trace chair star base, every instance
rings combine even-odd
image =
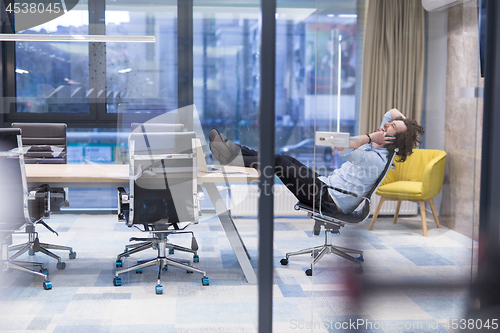
[[[45,243],[40,243],[38,239],[38,234],[35,232],[30,232],[28,242],[23,243],[14,245],[9,247],[9,251],[18,251],[10,257],[10,260],[14,260],[26,252],[28,252],[31,256],[38,252],[42,253],[57,260],[58,261],[57,265],[58,269],[64,269],[66,265],[61,259],[61,257],[48,250],[56,250],[69,251],[69,259],[76,259],[76,252],[73,251],[72,247],[51,244]]]
[[[297,251],[286,253],[286,257],[281,260],[281,265],[287,265],[291,256],[299,255],[304,254],[310,254],[315,257],[311,263],[311,268],[306,270],[306,275],[311,276],[312,274],[314,265],[318,263],[325,254],[331,253],[337,255],[357,264],[358,264],[358,268],[356,270],[357,273],[362,273],[362,267],[361,263],[363,262],[363,251],[359,250],[336,246],[332,244],[332,233],[338,233],[338,230],[334,229],[325,229],[325,244],[322,246],[318,246]],[[359,256],[355,257],[349,254],[356,254]]]
[[[1,252],[1,259],[0,261],[3,265],[2,271],[7,272],[12,269],[28,273],[39,276],[44,278],[43,286],[46,291],[52,289],[52,285],[48,278],[49,273],[47,269],[43,268],[43,264],[38,262],[20,261],[15,261],[11,259],[7,259],[8,249],[7,244],[2,244]],[[36,270],[25,267],[25,266],[29,266],[38,267],[38,271]]]
[[[161,276],[162,270],[166,270],[166,267],[171,266],[184,269],[189,273],[197,272],[203,275],[202,280],[202,285],[209,285],[209,280],[205,271],[190,265],[189,266],[190,260],[174,259],[175,258],[166,257],[166,248],[173,248],[188,252],[195,253],[196,258],[198,258],[196,251],[186,248],[168,243],[165,233],[159,233],[153,236],[155,237],[145,239],[137,238],[137,240],[146,240],[134,247],[132,245],[128,245],[125,251],[117,256],[116,267],[122,267],[122,258],[141,251],[152,248],[157,249],[158,253],[157,257],[148,259],[140,259],[136,265],[116,271],[113,283],[116,286],[122,286],[122,281],[119,275],[127,272],[134,271],[137,273],[142,273],[142,269],[147,267],[159,265],[157,280],[157,284],[155,288],[157,294],[162,294],[163,290],[161,283]]]

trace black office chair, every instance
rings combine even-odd
[[[13,123],[12,127],[21,130],[22,141],[25,152],[24,161],[28,164],[65,164],[67,161],[67,153],[66,124],[62,123]],[[38,235],[35,230],[35,225],[39,223],[58,236],[58,233],[47,224],[42,218],[25,228],[29,236],[28,242],[9,247],[11,251],[20,250],[13,257],[17,257],[26,252],[30,255],[40,252],[49,256],[57,260],[57,268],[62,270],[66,268],[66,263],[62,261],[61,257],[48,250],[58,250],[69,251],[69,259],[76,259],[76,253],[71,247],[45,243],[40,243]],[[51,212],[55,212],[60,211],[60,208],[69,206],[68,196],[68,192],[67,188],[50,188],[50,210],[46,211],[44,218],[49,218]]]
[[[12,129],[0,128],[0,135],[0,236],[0,261],[2,265],[2,270],[7,271],[13,269],[33,274],[44,278],[43,287],[47,290],[52,288],[52,284],[48,279],[48,270],[44,268],[42,263],[36,262],[32,262],[14,261],[15,257],[9,257],[9,245],[12,244],[12,235],[24,226],[31,226],[36,220],[41,218],[48,204],[48,195],[47,186],[42,186],[29,192],[27,186],[22,148],[21,131],[18,129]],[[30,269],[24,266],[38,267],[38,270]]]
[[[66,132],[67,126],[63,123],[12,123],[11,127],[21,129],[22,133],[21,132],[24,147],[29,147],[24,156],[26,164],[36,164],[40,163],[49,164],[67,164],[67,139]]]
[[[156,123],[147,123],[132,123],[131,126],[132,133],[154,133],[177,132],[183,132],[184,128],[184,124]],[[188,252],[193,254],[193,261],[196,262],[200,259],[197,254],[197,249],[193,251],[194,245],[192,245],[191,249],[173,244],[169,243],[165,243],[166,246],[169,250],[169,254],[174,254],[175,250],[179,250],[184,252]],[[155,245],[151,242],[143,242],[141,243],[135,243],[126,245],[124,253],[132,250],[136,249],[140,251],[140,249],[146,249]],[[130,253],[119,255],[117,261],[117,267],[120,267],[122,258],[129,255]],[[119,193],[119,197],[126,196],[126,191],[122,188],[118,188]],[[119,214],[119,220],[123,222],[123,217],[120,211]],[[195,238],[193,236],[193,242],[195,242]]]
[[[307,212],[307,216],[311,218],[315,221],[314,234],[318,235],[321,227],[325,228],[325,241],[324,245],[287,253],[285,258],[281,259],[280,263],[287,266],[289,262],[289,257],[302,254],[310,254],[314,256],[311,267],[305,271],[307,276],[312,276],[314,266],[325,254],[330,253],[337,255],[357,264],[356,273],[361,274],[363,271],[362,264],[363,260],[363,251],[336,246],[332,244],[332,235],[340,233],[340,228],[345,226],[345,224],[357,224],[364,221],[368,218],[370,212],[371,196],[377,189],[387,174],[393,163],[394,158],[398,150],[397,149],[389,156],[383,171],[369,192],[360,204],[361,208],[349,214],[338,212],[333,215],[327,214],[321,210],[321,196],[319,207],[312,207],[299,201],[293,208]],[[323,186],[358,198],[357,194],[330,186],[326,185]],[[323,194],[323,187],[319,194]],[[352,254],[357,255],[355,258]]]
[[[156,293],[160,295],[163,291],[160,279],[162,270],[168,266],[172,266],[186,269],[189,273],[197,272],[203,275],[202,280],[202,285],[209,285],[209,280],[205,271],[189,265],[190,261],[184,261],[167,257],[166,249],[174,246],[168,242],[168,236],[180,233],[192,233],[192,249],[175,247],[182,250],[194,253],[194,262],[199,260],[197,253],[198,246],[192,232],[185,229],[191,224],[198,223],[199,215],[195,136],[195,132],[172,132],[168,133],[150,132],[139,132],[130,134],[129,143],[130,167],[130,180],[129,193],[127,194],[124,188],[119,188],[118,204],[119,210],[119,220],[124,221],[128,227],[135,227],[144,232],[150,233],[150,237],[144,238],[133,237],[129,241],[139,241],[141,245],[125,251],[117,256],[116,266],[121,268],[123,258],[135,253],[152,248],[157,250],[157,257],[152,259],[138,260],[137,264],[128,268],[116,271],[113,282],[114,286],[120,286],[122,281],[119,275],[123,273],[133,271],[141,274],[143,268],[155,265],[159,265]]]

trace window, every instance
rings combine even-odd
[[[89,113],[89,105],[87,97],[90,93],[89,78],[89,44],[85,43],[55,42],[23,42],[15,42],[16,67],[15,71],[16,81],[16,93],[17,100],[15,112],[20,113]],[[66,14],[54,20],[36,27],[20,32],[28,34],[88,34],[88,17],[86,6],[80,4]]]

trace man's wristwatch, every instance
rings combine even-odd
[[[372,142],[372,140],[369,134],[365,134],[368,136],[369,140],[369,142],[367,143],[371,144]]]

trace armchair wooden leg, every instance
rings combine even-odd
[[[397,222],[398,217],[401,205],[402,200],[397,200],[397,203],[395,212],[393,222],[393,224],[396,224]]]
[[[381,209],[383,203],[386,199],[385,197],[381,197],[378,205],[372,218],[371,222],[369,226],[369,230],[372,230],[373,227],[379,213]]]
[[[423,236],[427,236],[427,227],[426,220],[425,205],[425,201],[421,200],[423,201],[419,201],[420,207],[421,216],[422,222]]]
[[[430,205],[435,221],[437,228],[440,228],[440,225],[436,209],[434,203],[433,198],[430,198],[428,201]]]

